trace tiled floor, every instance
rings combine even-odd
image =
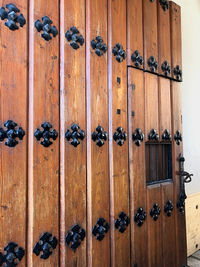
[[[188,258],[188,267],[200,267],[200,250],[198,251]]]

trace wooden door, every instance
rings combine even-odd
[[[43,266],[110,267],[181,267],[186,266],[186,249],[184,203],[184,183],[180,183],[184,177],[182,152],[181,81],[182,81],[180,7],[173,2],[154,0],[60,0],[46,2],[37,0],[22,1],[16,0],[11,4],[5,0],[0,3],[0,83],[0,175],[1,186],[0,197],[0,266],[19,266],[38,267]]]

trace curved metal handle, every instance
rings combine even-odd
[[[180,175],[183,177],[186,177],[182,180],[184,180],[184,183],[189,183],[193,180],[192,179],[193,174],[189,174],[188,172],[184,171],[179,173],[181,174]]]
[[[177,203],[177,207],[181,213],[184,213],[185,205],[185,200],[187,197],[185,190],[185,183],[189,183],[193,180],[192,179],[193,174],[189,174],[188,172],[184,171],[184,165],[185,159],[180,153],[179,158],[179,164],[180,172],[179,170],[180,180],[180,192],[179,197]]]

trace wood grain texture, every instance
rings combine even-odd
[[[149,70],[148,61],[148,60],[152,55],[156,60],[158,63],[158,38],[157,19],[157,0],[156,0],[152,2],[148,0],[143,0],[143,17],[144,37],[144,64],[145,69]]]
[[[47,6],[45,2],[37,1],[30,1],[30,68],[29,85],[30,89],[29,98],[29,183],[29,214],[28,237],[29,251],[28,266],[59,266],[59,244],[47,261],[39,258],[32,251],[34,246],[44,232],[52,233],[59,240],[59,138],[53,142],[53,144],[47,148],[41,145],[34,136],[34,131],[44,122],[50,122],[55,130],[59,133],[59,37],[52,38],[49,42],[44,40],[34,27],[34,22],[46,15],[49,16],[59,31],[59,1],[49,1]]]
[[[87,24],[86,23],[87,31],[86,49],[87,57],[87,93],[89,96],[87,103],[87,115],[89,119],[88,135],[90,135],[90,139],[88,139],[88,148],[90,155],[90,163],[91,172],[89,175],[88,194],[89,192],[88,200],[90,201],[88,210],[91,221],[88,226],[88,231],[90,236],[88,241],[90,242],[91,251],[88,250],[88,264],[92,266],[110,266],[110,231],[107,233],[102,241],[98,241],[95,236],[92,235],[92,228],[97,222],[98,218],[104,218],[110,225],[109,210],[109,178],[108,139],[102,147],[97,146],[95,142],[91,140],[91,136],[98,126],[102,126],[108,134],[108,102],[107,69],[107,53],[98,58],[91,46],[90,42],[98,36],[102,37],[103,41],[107,44],[107,0],[97,1],[93,1],[87,0],[86,18]]]
[[[86,137],[83,141],[79,140],[81,144],[76,147],[72,146],[65,138],[65,133],[69,128],[70,132],[72,124],[78,124],[81,130],[82,130],[86,133],[86,102],[85,98],[86,94],[85,85],[85,44],[75,51],[65,37],[65,32],[75,25],[85,40],[85,0],[69,1],[63,0],[61,3],[61,27],[60,31],[61,41],[61,53],[60,57],[61,63],[61,88],[60,92],[61,128],[61,143],[60,141],[61,159],[60,163],[61,169],[61,188],[60,186],[61,195],[61,266],[86,266],[86,238],[81,243],[74,253],[70,246],[65,246],[65,235],[70,230],[73,225],[77,224],[86,231],[86,148]],[[76,16],[72,16],[69,14],[76,14]]]
[[[158,0],[158,37],[159,57],[159,73],[163,75],[164,75],[164,73],[161,67],[163,63],[163,62],[167,61],[170,67],[171,67],[171,49],[170,30],[170,13],[168,8],[165,12],[163,9],[161,5]],[[171,72],[170,74],[167,76],[171,76]]]
[[[146,73],[144,74],[145,92],[145,140],[148,140],[148,135],[151,130],[154,129],[158,132],[159,130],[158,109],[158,78],[156,75],[148,74],[150,73]]]
[[[163,212],[162,206],[161,193],[161,188],[159,184],[157,185],[153,185],[148,187],[147,190],[147,214],[148,234],[148,266],[151,267],[158,267],[163,266],[162,247],[162,215],[159,215],[158,220],[154,221],[152,217],[150,215],[150,211],[156,202],[161,209],[161,212]]]
[[[142,207],[146,213],[146,189],[145,166],[145,144],[143,141],[139,147],[135,145],[132,139],[132,135],[134,131],[138,128],[140,128],[144,134],[145,122],[145,117],[144,108],[145,103],[144,98],[144,76],[142,71],[130,68],[128,70],[128,112],[129,134],[129,165],[130,187],[131,228],[131,267],[135,264],[139,266],[147,266],[148,260],[148,252],[146,238],[147,240],[147,225],[145,221],[141,228],[134,221],[134,216],[137,212],[138,207]],[[132,117],[132,111],[136,114]]]
[[[175,218],[176,222],[176,266],[181,266],[182,264],[186,264],[187,260],[187,256],[186,235],[186,230],[185,215],[180,213],[177,209]],[[173,137],[177,130],[180,130],[182,134],[182,122],[181,99],[181,87],[180,83],[175,82],[171,82],[171,94],[172,116],[172,129]],[[180,186],[179,165],[179,160],[178,160],[180,153],[183,153],[183,150],[182,143],[179,147],[174,140],[172,145],[173,151],[173,163],[174,193],[174,203],[178,203],[177,202],[180,192]]]
[[[159,77],[158,79],[159,87],[159,121],[160,131],[159,135],[160,137],[160,141],[162,141],[162,136],[165,130],[168,129],[171,135],[172,132],[171,131],[172,128],[171,123],[171,97],[170,80],[167,80],[169,79]]]
[[[195,193],[197,194],[188,195],[188,197],[186,200],[186,216],[187,242],[187,254],[188,258],[190,256],[199,250],[200,242],[200,235],[199,231],[200,223],[200,193]]]
[[[161,185],[162,203],[162,230],[163,238],[162,236],[163,246],[163,254],[162,252],[163,258],[163,267],[175,267],[176,265],[176,245],[175,224],[176,203],[173,202],[173,183],[164,183]],[[172,214],[169,218],[167,215],[164,211],[164,208],[166,204],[169,200],[172,201],[174,208],[173,212],[172,210]]]
[[[142,57],[143,57],[143,17],[142,12],[143,4],[142,0],[127,0],[127,64],[130,65],[134,66],[134,65],[131,59],[131,56],[137,49]]]
[[[8,120],[14,120],[18,125],[16,129],[20,126],[25,130],[25,136],[21,142],[17,137],[16,140],[20,142],[13,148],[5,146],[5,140],[0,143],[0,213],[0,224],[1,228],[0,235],[0,252],[4,254],[4,247],[10,242],[15,242],[26,250],[26,236],[27,204],[26,193],[27,195],[27,150],[27,102],[28,90],[27,83],[28,45],[27,41],[28,37],[27,24],[15,31],[12,31],[5,26],[3,19],[0,23],[0,97],[0,125],[5,131],[4,123]],[[16,0],[12,2],[20,9],[27,21],[27,0],[22,5],[21,1]],[[25,255],[20,263],[20,266],[26,266],[26,257]],[[1,1],[1,6],[5,6],[7,1]]]
[[[175,3],[170,1],[170,15],[171,35],[171,57],[172,73],[172,77],[175,78],[174,72],[173,71],[174,69],[177,65],[180,66],[181,71],[182,69],[182,47],[181,28],[181,7]]]
[[[109,23],[110,47],[109,54],[109,89],[110,93],[109,96],[112,100],[109,104],[113,106],[110,111],[110,120],[109,125],[113,128],[109,130],[110,137],[110,165],[112,165],[110,174],[111,188],[111,223],[114,224],[114,220],[117,219],[120,212],[125,212],[129,217],[129,188],[128,165],[128,141],[127,139],[123,146],[119,146],[113,139],[113,134],[120,125],[127,134],[127,75],[126,60],[120,63],[116,59],[113,55],[111,49],[119,42],[126,50],[126,1],[117,0],[113,1],[109,0],[109,13],[108,11]],[[112,235],[111,255],[112,259],[111,266],[130,266],[130,225],[122,235],[113,225],[111,229]],[[120,109],[120,114],[117,114],[117,109]]]

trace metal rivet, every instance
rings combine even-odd
[[[6,22],[4,23],[10,30],[14,31],[19,29],[19,27],[23,27],[26,23],[26,19],[24,18],[23,14],[20,13],[20,10],[13,4],[11,3],[6,5],[6,10],[5,7],[1,7],[0,10],[0,19],[2,20],[6,20]]]
[[[134,89],[135,91],[135,84],[133,84],[131,86],[133,91]]]
[[[38,19],[35,23],[35,27],[39,33],[40,32],[42,31],[42,35],[41,33],[42,38],[46,40],[46,41],[50,41],[52,38],[52,36],[55,37],[58,35],[58,31],[56,27],[51,25],[53,24],[52,20],[47,16],[43,16],[45,17],[42,17],[42,22],[39,20]]]
[[[40,254],[40,258],[45,260],[49,258],[52,254],[54,249],[55,250],[56,249],[58,241],[56,237],[51,234],[52,233],[45,232],[40,236],[39,240],[35,245],[33,251],[38,257]]]
[[[121,110],[119,109],[117,109],[117,114],[121,114]]]
[[[132,110],[131,114],[134,118],[135,115],[135,112],[133,111]]]
[[[9,147],[15,147],[18,143],[19,142],[15,139],[17,138],[22,141],[25,134],[25,132],[22,127],[18,127],[16,130],[17,124],[17,123],[11,120],[7,120],[4,124],[6,130],[2,128],[0,128],[0,142],[2,142],[6,139],[5,145]]]
[[[121,81],[120,77],[117,77],[117,83],[120,84],[121,82]]]

